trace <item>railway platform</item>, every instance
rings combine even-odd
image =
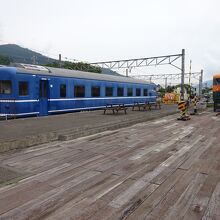
[[[15,149],[19,149],[39,144],[45,143],[51,141],[72,139],[81,136],[83,136],[107,130],[111,130],[141,122],[164,116],[178,112],[176,106],[163,105],[162,109],[158,110],[154,109],[151,111],[143,111],[137,112],[131,111],[130,107],[127,111],[129,113],[125,115],[124,112],[120,112],[114,115],[110,112],[103,114],[103,110],[86,112],[80,112],[65,114],[42,117],[32,117],[28,118],[14,119],[6,121],[0,121],[1,132],[0,130],[0,152],[3,152]]]
[[[0,154],[0,167],[11,172],[17,173],[17,180],[10,184],[2,183],[0,189],[0,219],[15,219],[19,220],[28,219],[45,219],[110,220],[122,219],[131,220],[142,220],[146,219],[153,220],[175,220],[220,219],[220,134],[220,118],[213,112],[205,111],[196,116],[192,117],[190,121],[176,121],[176,114],[136,124],[116,130],[106,131],[88,136],[66,141],[56,141],[24,149],[19,151]]]

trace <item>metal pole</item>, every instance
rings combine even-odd
[[[199,76],[199,91],[198,94],[200,98],[201,96],[201,76]]]
[[[59,67],[61,67],[61,54],[59,54]]]
[[[165,78],[165,92],[166,94],[167,86],[167,78]]]
[[[192,60],[190,60],[190,65],[189,78],[189,94],[191,97],[191,72]]]
[[[201,70],[201,92],[202,94],[203,84],[203,70]]]
[[[203,81],[203,70],[201,70],[201,74],[199,78],[199,95],[200,99],[202,95],[202,89],[203,85],[202,87]]]
[[[185,49],[182,49],[182,66],[181,71],[182,69],[181,74],[181,98],[180,96],[181,100],[184,100],[184,81],[185,67]]]
[[[128,69],[126,69],[126,77],[128,77]]]

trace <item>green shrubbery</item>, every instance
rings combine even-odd
[[[62,62],[61,65],[57,62],[56,62],[51,63],[44,65],[50,67],[61,68],[75,70],[86,71],[88,72],[101,73],[101,68],[99,67],[93,66],[89,64],[81,62],[76,63],[65,61],[66,62]]]
[[[0,65],[10,65],[10,58],[9,57],[0,55]]]

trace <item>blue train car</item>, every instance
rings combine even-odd
[[[79,71],[38,66],[25,64],[18,64],[14,67],[0,67],[0,116],[13,116],[15,117],[33,115],[43,116],[58,113],[97,109],[103,108],[107,104],[120,104],[131,105],[135,102],[155,102],[156,98],[156,88],[155,84],[131,78],[130,77],[116,76]]]

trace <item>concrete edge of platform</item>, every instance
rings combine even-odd
[[[155,115],[149,118],[140,118],[128,121],[123,121],[119,123],[115,124],[111,124],[97,127],[86,128],[80,129],[71,129],[63,131],[49,132],[42,134],[27,136],[21,139],[11,140],[0,143],[0,153],[6,152],[8,151],[21,149],[41,144],[47,143],[53,141],[64,141],[71,140],[77,138],[94,134],[109,130],[114,130],[122,128],[129,126],[139,123],[154,120],[158,118],[158,115]],[[160,115],[160,117],[164,117],[178,113],[178,111],[175,111],[166,113]]]
[[[65,134],[62,134],[58,135],[58,140],[62,141],[66,141],[74,139],[80,137],[91,135],[105,131],[112,130],[116,130],[122,128],[123,128],[134,125],[135,124],[148,121],[154,120],[158,118],[158,115],[156,115],[149,118],[141,118],[133,120],[121,122],[117,124],[111,124],[94,128],[90,128],[86,130],[79,130],[78,132],[70,131]],[[178,113],[175,111],[176,112],[171,112],[160,116],[162,117],[164,117]]]
[[[50,141],[54,141],[57,140],[58,135],[54,132],[48,132],[50,133],[34,135],[24,137],[23,139],[19,139],[15,140],[5,141],[4,143],[0,143],[0,153],[9,151],[11,150],[20,149],[33,146],[36,145],[46,143]]]

